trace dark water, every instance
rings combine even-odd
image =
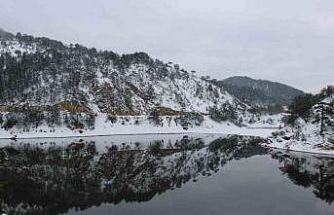
[[[160,214],[192,214],[298,214],[305,215],[334,214],[334,159],[315,155],[264,149],[256,144],[261,140],[257,138],[234,136],[182,136],[178,135],[150,136],[122,136],[87,139],[41,140],[1,143],[0,154],[0,207],[8,214],[115,214]]]

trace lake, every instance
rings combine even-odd
[[[196,134],[192,135],[178,134],[164,135],[118,135],[107,137],[20,140],[14,141],[0,140],[0,206],[6,214],[96,214],[100,215],[113,214],[138,214],[149,215],[180,214],[184,215],[207,214],[272,214],[299,214],[303,215],[334,214],[334,159],[330,157],[303,153],[282,151],[264,148],[258,145],[260,138],[230,135]]]

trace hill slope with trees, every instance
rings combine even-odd
[[[256,80],[248,77],[236,76],[235,77],[231,77],[221,81],[213,80],[212,82],[219,86],[223,87],[232,95],[239,99],[245,103],[254,107],[263,107],[286,106],[290,104],[296,96],[300,96],[304,94],[304,92],[284,84],[269,81],[265,80]]]
[[[127,116],[133,118],[133,123],[139,124],[133,117],[145,116],[152,124],[159,126],[166,126],[166,121],[162,120],[160,116],[171,116],[177,126],[186,129],[191,125],[199,126],[205,117],[220,123],[227,122],[241,126],[261,120],[260,116],[249,112],[250,107],[226,91],[224,87],[215,85],[211,82],[198,77],[195,72],[189,72],[173,62],[166,63],[160,60],[151,58],[148,54],[141,52],[120,55],[111,51],[102,51],[76,44],[63,44],[62,42],[43,37],[36,37],[19,33],[15,35],[1,30],[0,35],[0,127],[10,133],[25,132],[54,132],[58,126],[82,132],[88,129],[95,130],[98,124],[109,124],[102,129],[116,122],[117,118]],[[125,120],[123,124],[127,124],[130,120]],[[168,125],[172,123],[167,120]]]
[[[268,145],[280,148],[321,153],[333,153],[334,147],[334,86],[329,86],[323,89],[320,93],[314,95],[308,94],[296,98],[290,106],[287,114],[284,118],[286,126],[278,131],[273,133],[273,136],[268,139]]]

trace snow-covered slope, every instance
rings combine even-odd
[[[202,129],[208,126],[202,124],[203,120],[208,123],[224,122],[222,128],[229,123],[245,126],[253,124],[257,127],[276,127],[279,122],[274,118],[274,122],[261,119],[264,117],[249,112],[249,106],[243,103],[228,93],[224,89],[196,76],[196,72],[190,72],[171,62],[167,63],[153,59],[145,53],[140,52],[121,56],[110,51],[99,51],[76,44],[66,45],[60,42],[46,38],[37,38],[19,33],[15,36],[1,30],[0,35],[0,133],[3,137],[33,133],[44,133],[50,135],[65,130],[64,134],[73,133],[84,134],[106,134],[119,133],[118,131],[105,129],[121,116],[143,116],[143,119],[154,121],[156,126],[166,128],[166,132],[171,126],[162,125],[161,116],[173,116],[175,121],[182,121],[174,129],[183,131],[194,125]]]
[[[295,119],[292,125],[291,124],[284,127],[278,131],[274,132],[272,137],[268,138],[268,142],[264,144],[271,147],[288,149],[290,150],[303,151],[307,152],[329,154],[334,154],[334,93],[330,90],[334,88],[331,87],[331,86],[326,89],[331,93],[324,94],[325,90],[320,94],[313,97],[318,98],[318,100],[307,112],[307,117],[299,117]]]
[[[33,127],[20,128],[14,127],[8,130],[2,129],[0,131],[0,139],[5,138],[5,139],[14,138],[46,138],[50,137],[54,138],[69,137],[100,136],[124,134],[165,134],[188,133],[197,134],[195,133],[220,134],[233,134],[266,137],[276,130],[270,125],[267,127],[240,127],[228,122],[217,123],[206,116],[203,120],[200,125],[190,124],[186,129],[176,116],[161,116],[161,125],[157,125],[150,121],[147,116],[122,116],[118,117],[116,122],[111,122],[103,115],[98,115],[96,118],[95,123],[93,128],[71,129],[65,126],[51,127],[46,124],[40,124],[37,128]]]
[[[158,60],[154,60],[144,53],[138,53],[120,56],[111,52],[98,52],[94,49],[88,49],[79,45],[66,46],[59,42],[43,38],[36,38],[21,35],[1,38],[0,55],[1,53],[2,93],[1,103],[26,103],[38,105],[53,105],[65,101],[73,101],[85,104],[91,109],[97,104],[100,112],[111,112],[127,114],[146,114],[152,106],[157,105],[179,111],[181,110],[208,113],[210,107],[228,104],[236,108],[246,108],[243,104],[234,98],[223,89],[215,86],[182,69],[178,65],[171,63],[166,64]],[[13,89],[10,80],[18,77],[22,83],[17,82],[17,86]]]

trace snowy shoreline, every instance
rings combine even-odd
[[[276,125],[269,127],[265,124],[263,128],[245,127],[239,127],[231,123],[224,122],[220,123],[214,121],[206,116],[201,124],[202,125],[192,125],[185,129],[179,124],[167,117],[162,117],[161,125],[154,125],[145,117],[128,117],[127,120],[120,119],[113,123],[107,122],[104,116],[97,116],[94,129],[81,129],[72,130],[64,126],[58,127],[49,127],[45,125],[38,127],[38,129],[31,129],[27,132],[17,128],[8,130],[0,129],[0,139],[24,139],[47,138],[57,138],[76,137],[99,136],[124,135],[157,134],[173,134],[185,133],[219,134],[232,134],[254,136],[266,137],[276,130]]]
[[[118,131],[119,132],[107,133],[100,133],[89,132],[81,134],[71,131],[73,133],[66,132],[66,135],[61,135],[57,133],[22,133],[14,137],[13,135],[9,134],[6,136],[0,136],[0,144],[4,141],[13,139],[22,140],[35,140],[52,139],[85,138],[95,138],[104,137],[115,138],[118,136],[143,136],[148,135],[152,136],[159,135],[199,135],[197,134],[206,135],[230,135],[251,136],[255,136],[259,137],[266,138],[276,129],[274,128],[269,128],[239,127],[232,125],[223,124],[219,124],[220,126],[216,128],[211,130],[207,128],[199,127],[191,128],[187,131],[182,129],[172,131],[165,127],[158,127],[152,126],[152,128],[156,128],[156,131],[145,130],[140,132],[137,131],[131,132],[131,128],[135,126],[123,126],[128,128],[128,132],[123,130],[122,132]],[[322,150],[319,148],[310,148],[315,146],[313,145],[306,145],[300,142],[294,144],[290,144],[287,148],[286,142],[280,143],[276,142],[271,144],[265,143],[259,144],[262,146],[270,149],[281,150],[286,152],[288,151],[304,153],[327,156],[334,157],[334,150]],[[137,125],[136,127],[142,127]]]
[[[321,123],[314,123],[308,122],[303,119],[298,119],[294,128],[286,126],[281,129],[274,132],[272,136],[268,137],[266,142],[262,145],[272,148],[302,152],[318,154],[334,155],[334,146],[332,138],[333,134],[331,130],[325,132],[321,135]]]
[[[104,116],[97,116],[95,124],[95,128],[93,129],[72,130],[64,126],[58,127],[49,127],[45,125],[38,127],[38,129],[30,129],[29,133],[19,129],[11,129],[7,131],[0,128],[0,141],[6,141],[11,139],[24,140],[59,139],[74,138],[96,138],[101,137],[116,138],[123,135],[131,136],[160,135],[195,135],[199,134],[204,135],[231,135],[254,136],[271,139],[273,143],[261,143],[262,146],[274,149],[300,152],[323,155],[329,155],[334,156],[334,150],[325,150],[313,144],[308,144],[299,141],[283,140],[279,141],[269,138],[275,130],[277,132],[277,123],[270,125],[256,123],[251,125],[240,127],[228,122],[217,123],[206,116],[200,126],[192,125],[186,130],[179,124],[167,117],[161,117],[162,121],[162,125],[154,125],[145,117],[128,117],[125,121],[121,117],[117,122],[113,123],[107,122]],[[313,141],[319,143],[319,139]]]

